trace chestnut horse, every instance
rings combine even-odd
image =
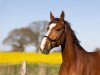
[[[100,75],[100,51],[90,52],[85,51],[83,47],[80,45],[79,41],[76,36],[74,32],[71,28],[70,24],[66,21],[65,22],[64,17],[65,15],[63,10],[60,16],[60,18],[55,18],[50,11],[50,17],[51,21],[50,21],[48,26],[47,28],[47,32],[45,36],[44,36],[42,41],[40,47],[41,52],[45,54],[48,54],[52,48],[57,47],[60,45],[61,45],[62,51],[62,58],[63,62],[62,63],[59,71],[59,75]]]

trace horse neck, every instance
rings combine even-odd
[[[67,30],[65,37],[65,40],[61,46],[62,50],[62,56],[63,62],[70,62],[76,60],[77,47],[76,46],[74,42],[74,40],[72,35],[74,32],[70,29],[72,28],[65,29]]]

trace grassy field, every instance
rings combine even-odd
[[[59,53],[51,53],[47,55],[43,54],[32,53],[18,52],[1,52],[0,55],[0,75],[20,75],[20,69],[22,65],[20,64],[24,61],[28,62],[27,63],[27,68],[26,72],[27,74],[25,75],[41,75],[41,71],[45,73],[42,75],[58,75],[60,65],[62,61],[61,56],[61,54]]]
[[[58,75],[59,72],[59,67],[60,67],[60,65],[47,65],[47,64],[27,64],[26,75]],[[0,75],[22,75],[20,74],[20,67],[21,67],[21,64],[16,64],[15,65],[13,64],[13,65],[7,65],[7,64],[0,65]],[[44,71],[42,72],[43,74],[41,74],[41,72],[40,71]],[[40,66],[40,65],[42,65]],[[44,72],[44,73],[43,72]]]

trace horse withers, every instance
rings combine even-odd
[[[47,28],[47,32],[45,36],[44,36],[42,41],[40,47],[41,52],[45,54],[49,54],[50,50],[55,47],[57,47],[61,45],[62,53],[62,61],[63,61],[60,68],[59,73],[59,75],[100,75],[100,51],[91,52],[87,52],[80,44],[80,43],[71,27],[69,23],[66,21],[64,19],[65,15],[63,10],[60,16],[60,18],[55,18],[50,11],[50,20],[49,24]]]

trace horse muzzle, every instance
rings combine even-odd
[[[49,54],[51,49],[49,48],[50,49],[45,49],[43,50],[40,48],[41,53],[45,54]]]

